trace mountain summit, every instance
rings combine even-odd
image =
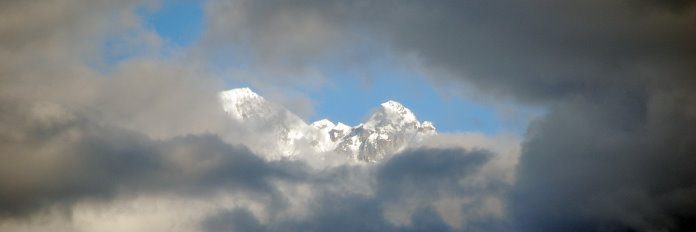
[[[409,144],[418,141],[427,136],[436,134],[436,129],[430,121],[419,122],[413,112],[396,101],[390,100],[384,103],[363,123],[351,127],[340,122],[334,123],[327,119],[319,120],[308,125],[299,117],[280,105],[268,101],[248,88],[239,88],[221,92],[219,95],[223,110],[229,115],[231,119],[250,126],[250,130],[257,134],[266,136],[265,143],[253,149],[266,154],[271,158],[291,158],[304,152],[323,153],[332,151],[357,161],[376,162],[403,149]]]

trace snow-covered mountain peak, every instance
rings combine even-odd
[[[244,120],[253,117],[253,114],[266,115],[270,114],[273,110],[269,108],[269,104],[265,99],[248,88],[237,88],[218,93],[222,104],[223,110],[237,120]]]
[[[341,130],[350,130],[351,128],[351,127],[347,125],[342,123],[343,122],[338,122],[334,128],[334,129]]]
[[[407,122],[417,121],[415,116],[412,111],[396,101],[390,100],[386,102],[381,104],[380,111],[382,111],[393,117],[397,117],[402,120],[409,121]]]
[[[416,118],[412,111],[395,101],[391,100],[381,104],[379,109],[371,115],[367,121],[356,126],[352,127],[340,122],[335,124],[327,119],[318,120],[309,125],[300,118],[282,106],[266,100],[248,88],[239,88],[221,92],[219,96],[224,110],[234,119],[246,125],[250,137],[259,137],[251,140],[258,141],[248,145],[254,150],[267,155],[270,159],[279,158],[291,158],[301,154],[344,154],[354,160],[376,162],[388,156],[405,148],[409,144],[419,141],[425,136],[436,134],[435,129],[431,122],[425,121],[421,124]]]
[[[380,106],[391,110],[398,111],[403,111],[404,109],[408,110],[400,103],[393,100],[388,100],[388,101],[381,104],[380,105]]]
[[[384,127],[390,125],[396,129],[406,126],[415,128],[419,126],[420,124],[411,110],[407,108],[401,104],[392,100],[390,100],[381,104],[379,110],[372,114],[369,119],[365,123],[365,127],[368,128]]]
[[[335,127],[336,126],[334,123],[327,119],[322,119],[309,124],[312,126],[318,129],[323,130],[327,130],[327,131]]]
[[[228,90],[220,93],[220,96],[223,101],[227,101],[231,103],[242,103],[250,101],[265,101],[265,99],[259,95],[248,88],[237,88],[235,89]]]
[[[253,92],[250,88],[246,87],[241,87],[243,88],[238,88],[232,89],[225,91],[221,92],[223,93],[231,95],[234,95],[242,97],[262,97],[257,94],[258,93]]]

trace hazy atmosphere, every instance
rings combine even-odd
[[[34,1],[0,0],[0,231],[561,231],[696,231],[696,0],[457,1],[211,0],[134,1],[80,0]]]

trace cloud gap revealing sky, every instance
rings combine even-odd
[[[395,1],[157,0],[32,2],[13,0],[0,2],[0,231],[693,231],[696,227],[696,7],[695,1],[470,1]]]

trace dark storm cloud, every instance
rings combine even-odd
[[[660,6],[670,10],[672,10],[676,12],[681,12],[686,11],[692,7],[696,2],[696,1],[690,0],[661,0],[663,1],[655,0],[643,0],[644,4],[646,4],[650,6]]]
[[[467,152],[461,149],[419,149],[421,150],[408,151],[398,155],[391,159],[382,166],[377,174],[377,178],[380,194],[393,197],[398,196],[398,194],[408,194],[414,191],[417,191],[423,194],[432,194],[437,191],[437,187],[451,187],[456,189],[457,181],[468,174],[476,172],[477,168],[487,161],[490,155],[485,151],[467,153]]]
[[[454,77],[503,96],[511,96],[519,101],[548,106],[548,115],[531,124],[525,137],[516,186],[512,191],[512,215],[524,231],[607,230],[689,230],[694,226],[687,221],[696,217],[692,210],[696,207],[696,173],[694,168],[696,148],[696,118],[694,113],[696,81],[696,15],[692,8],[675,11],[646,7],[634,7],[631,2],[615,1],[583,1],[575,2],[538,1],[513,3],[479,2],[458,2],[454,4],[426,4],[406,7],[425,13],[425,17],[406,14],[386,23],[393,31],[390,38],[399,50],[418,54],[429,67],[451,72]]]
[[[397,230],[506,230],[537,231],[602,230],[617,231],[693,230],[696,213],[696,22],[694,1],[352,1],[210,1],[208,5],[208,30],[199,46],[204,50],[248,49],[254,60],[250,67],[269,68],[268,75],[305,73],[307,68],[340,50],[358,51],[363,58],[373,55],[364,42],[387,45],[394,56],[416,57],[425,73],[435,80],[462,81],[486,94],[546,108],[548,113],[528,126],[514,185],[480,175],[492,155],[484,151],[448,149],[426,149],[407,151],[379,165],[366,167],[342,166],[313,171],[299,161],[267,162],[241,147],[228,145],[215,135],[204,135],[235,128],[219,122],[220,117],[211,82],[201,80],[196,62],[133,59],[120,63],[113,72],[99,73],[87,64],[101,57],[98,40],[139,29],[132,12],[136,3],[62,1],[54,6],[36,2],[2,2],[0,7],[0,155],[0,218],[23,217],[55,206],[68,207],[86,199],[108,200],[120,197],[172,193],[203,199],[219,189],[229,193],[246,192],[260,197],[268,218],[257,218],[251,208],[225,209],[205,220],[201,227],[212,231],[232,229],[322,231],[340,229],[374,231]],[[284,185],[312,187],[306,218],[284,219],[282,214],[300,195],[285,192]],[[460,211],[461,216],[446,218],[449,211]],[[497,209],[509,209],[504,220]],[[510,196],[503,204],[498,201],[504,196]]]
[[[148,207],[175,197],[156,216],[165,215],[162,223],[169,227],[178,214],[199,214],[203,218],[218,209],[224,213],[205,222],[204,229],[225,229],[235,226],[242,229],[269,229],[328,230],[339,224],[349,228],[364,228],[370,230],[450,229],[464,222],[475,227],[479,218],[498,218],[496,199],[500,198],[501,191],[487,191],[485,186],[466,192],[459,181],[480,178],[478,171],[488,160],[486,152],[445,149],[416,150],[393,160],[394,164],[383,166],[343,166],[314,170],[300,161],[266,161],[243,147],[227,144],[239,141],[227,133],[240,132],[253,133],[233,123],[220,122],[224,115],[215,99],[217,82],[204,78],[208,73],[195,61],[152,57],[130,57],[105,70],[96,70],[102,57],[103,40],[130,35],[136,40],[152,38],[131,12],[140,5],[130,2],[121,4],[102,2],[89,5],[79,1],[58,1],[54,6],[35,2],[2,2],[0,32],[3,36],[0,51],[0,154],[0,230],[104,230],[110,226],[129,226],[143,230],[153,222],[138,217],[131,225],[122,225],[117,218],[125,213],[143,217],[153,215],[139,207]],[[335,36],[321,37],[311,43],[301,36],[293,39],[297,46],[270,46],[262,59],[274,59],[320,45],[330,47]],[[326,16],[324,12],[315,12],[303,19],[299,32],[319,33],[333,23],[317,20]],[[464,197],[474,199],[493,197],[492,212],[479,212],[477,203],[465,203]],[[463,212],[475,216],[471,219],[443,217],[450,211]],[[307,212],[307,219],[284,218],[294,210]],[[426,191],[402,176],[402,170],[404,175],[415,178],[432,189]],[[217,207],[204,208],[188,207],[209,199]],[[438,209],[440,197],[452,198],[453,203],[442,209]],[[275,18],[277,24],[289,17],[304,15],[304,10]],[[292,191],[309,185],[310,193]],[[271,222],[248,212],[253,211],[269,218]],[[87,225],[75,218],[87,218]],[[393,165],[408,165],[404,170]],[[138,207],[127,206],[134,201]],[[291,25],[280,23],[278,28]],[[264,39],[257,42],[265,47]],[[315,195],[316,201],[306,200]],[[402,224],[394,226],[393,219]]]
[[[232,229],[318,231],[326,230],[403,231],[479,229],[499,229],[506,225],[498,215],[479,212],[489,206],[481,204],[483,198],[502,197],[511,184],[499,179],[484,180],[483,185],[467,186],[463,181],[480,178],[481,169],[489,162],[493,154],[484,150],[468,150],[449,148],[425,148],[405,151],[376,166],[349,165],[315,170],[299,161],[266,161],[243,147],[229,145],[214,135],[193,135],[154,140],[138,132],[96,122],[63,106],[47,102],[38,103],[18,101],[5,101],[0,104],[0,155],[4,162],[0,166],[0,222],[16,219],[22,220],[49,210],[60,209],[69,215],[74,206],[86,202],[111,202],[130,197],[176,195],[188,199],[210,198],[220,193],[233,195],[237,193],[250,194],[252,199],[238,199],[239,202],[258,202],[270,218],[263,223],[246,208],[220,209],[202,222],[201,229],[215,231]],[[309,212],[308,218],[292,219],[284,218],[283,213],[287,211],[295,198],[307,197],[283,190],[283,183],[290,186],[309,185],[312,191],[311,201],[302,206]],[[467,203],[453,203],[453,207],[468,215],[462,227],[446,222],[436,202],[443,198],[477,199]],[[391,213],[405,213],[407,224],[395,225]],[[365,184],[367,193],[354,192]]]
[[[333,47],[353,48],[363,46],[364,40],[354,39],[367,35],[378,41],[387,41],[397,55],[415,54],[425,65],[426,69],[449,72],[455,79],[464,79],[487,91],[502,95],[512,95],[524,102],[547,102],[559,98],[583,96],[604,98],[625,92],[643,91],[647,84],[654,84],[654,73],[679,72],[674,66],[683,68],[689,65],[696,50],[695,41],[693,8],[684,8],[683,14],[652,7],[641,7],[644,1],[541,1],[513,2],[489,1],[381,1],[360,2],[316,1],[307,0],[287,2],[267,1],[212,1],[209,8],[211,26],[209,36],[221,40],[251,35],[259,40],[248,40],[251,51],[259,56],[267,56],[282,60],[318,60],[335,51],[319,44],[329,44]],[[303,37],[304,33],[294,28],[314,28],[317,35],[295,41],[287,38]],[[300,50],[295,53],[267,52],[269,48],[280,47]],[[666,79],[684,79],[685,73],[675,73]],[[314,16],[311,20],[298,16],[303,12]],[[304,42],[313,49],[309,52],[302,52]],[[341,32],[341,38],[328,37],[337,30]],[[276,24],[292,22],[291,27],[280,27]],[[318,20],[322,27],[312,27]],[[234,28],[234,33],[222,33]]]
[[[498,4],[494,2],[459,2],[455,5],[437,4],[410,7],[424,11],[427,19],[409,14],[385,24],[394,29],[391,40],[400,50],[419,54],[428,67],[452,72],[454,77],[503,96],[511,96],[520,101],[548,106],[548,115],[530,125],[523,147],[516,187],[510,200],[513,217],[525,231],[606,230],[688,230],[694,226],[687,221],[694,218],[696,173],[693,165],[696,161],[694,99],[696,55],[696,23],[693,8],[678,12],[666,11],[660,8],[634,8],[628,2],[573,2],[542,1]]]
[[[442,217],[430,203],[445,196],[459,196],[477,198],[487,195],[499,194],[503,191],[493,189],[505,184],[493,182],[479,188],[464,188],[459,183],[462,179],[469,178],[479,171],[483,165],[489,161],[491,154],[486,151],[467,151],[463,149],[443,149],[427,148],[407,151],[394,156],[383,164],[372,167],[346,166],[317,173],[312,182],[317,181],[313,186],[316,195],[309,206],[311,214],[309,218],[298,221],[271,220],[263,225],[247,209],[224,210],[206,219],[202,224],[203,229],[210,231],[227,231],[231,230],[250,231],[366,231],[443,231],[499,229],[506,228],[499,218],[486,218],[470,221],[465,228],[456,229],[444,222]],[[329,189],[354,172],[359,172],[364,168],[371,169],[376,179],[374,195],[342,194],[333,192]],[[410,225],[397,226],[392,223],[384,213],[386,205],[393,202],[404,205],[413,204],[413,200],[419,203],[410,217]],[[332,181],[334,183],[323,183],[324,179]]]
[[[449,4],[407,5],[404,7],[423,14],[397,14],[395,20],[386,21],[385,26],[391,29],[390,38],[400,51],[417,53],[429,68],[440,68],[453,73],[454,77],[474,83],[478,87],[504,95],[512,95],[521,101],[544,102],[555,102],[560,98],[587,97],[597,100],[605,98],[634,97],[656,82],[656,73],[679,72],[668,76],[660,75],[661,79],[684,80],[688,70],[675,70],[675,66],[684,68],[693,62],[691,55],[696,51],[694,27],[693,14],[677,15],[656,9],[634,10],[629,3],[621,2],[591,1],[566,2],[547,1],[509,3],[487,2],[460,2]]]
[[[156,141],[136,132],[97,124],[60,106],[47,103],[35,105],[4,102],[0,107],[0,122],[7,126],[0,128],[0,157],[4,161],[0,166],[0,218],[25,216],[43,208],[69,206],[83,199],[99,199],[106,200],[121,195],[125,196],[171,192],[187,195],[206,195],[218,190],[234,192],[253,192],[259,195],[274,195],[276,190],[267,182],[273,180],[291,180],[303,177],[303,166],[290,162],[268,163],[247,149],[228,145],[213,135],[188,136]]]
[[[511,98],[518,102],[546,107],[549,114],[530,125],[524,140],[517,185],[511,192],[512,217],[524,231],[555,230],[693,230],[696,181],[696,136],[696,42],[696,9],[692,1],[540,1],[363,1],[359,2],[295,1],[287,5],[269,1],[244,2],[241,6],[251,15],[278,15],[290,9],[321,13],[319,18],[334,30],[338,27],[343,34],[368,35],[391,46],[394,55],[417,57],[431,78],[439,80],[461,80],[489,96]],[[275,46],[293,46],[281,38],[295,36],[292,31],[270,30],[275,33],[256,34]],[[249,30],[256,32],[272,29],[271,24],[252,23]],[[333,40],[345,46],[353,41]],[[317,51],[300,56],[313,58]]]
[[[206,220],[203,224],[204,230],[214,232],[221,231],[260,231],[258,232],[268,231],[248,210],[241,208],[242,209],[228,210],[216,214],[206,219]]]
[[[523,229],[530,230],[622,230],[629,228],[642,231],[673,230],[690,231],[694,225],[687,219],[696,217],[693,210],[696,206],[696,193],[694,145],[696,135],[693,130],[694,118],[684,120],[682,113],[648,112],[661,115],[649,115],[647,120],[635,121],[635,115],[624,115],[616,119],[617,114],[627,112],[620,107],[600,108],[595,104],[577,100],[554,109],[544,120],[537,122],[530,127],[520,163],[517,186],[513,193],[513,208]]]

